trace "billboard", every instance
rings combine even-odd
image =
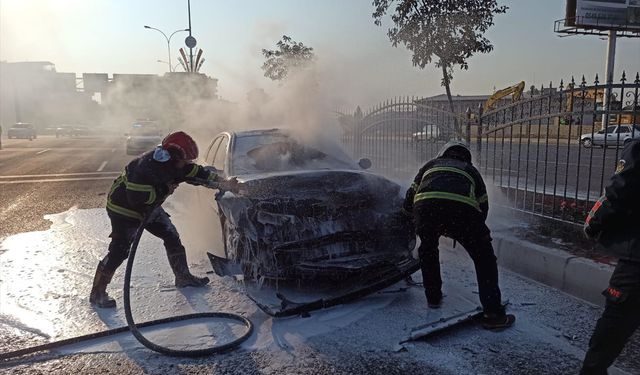
[[[84,91],[90,93],[94,93],[99,92],[101,93],[105,92],[108,85],[108,74],[104,73],[83,73],[83,81]]]
[[[640,0],[568,0],[567,3],[566,25],[575,26],[586,28],[613,30],[622,29],[620,30],[640,31]]]

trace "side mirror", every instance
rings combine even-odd
[[[372,165],[372,163],[370,159],[366,158],[362,158],[358,161],[358,165],[363,169],[369,169]]]

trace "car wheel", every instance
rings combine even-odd
[[[586,138],[582,140],[582,144],[585,148],[589,148],[593,146],[592,140],[590,138]]]

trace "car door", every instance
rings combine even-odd
[[[596,143],[599,145],[616,145],[615,141],[618,134],[615,133],[617,126],[608,126],[603,130],[600,131],[594,135],[594,144]]]
[[[630,137],[631,135],[631,130],[630,126],[626,125],[620,125],[616,131],[616,136],[615,140],[619,146],[623,144],[625,139]]]

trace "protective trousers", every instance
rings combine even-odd
[[[175,275],[188,272],[185,249],[181,242],[179,235],[168,214],[159,206],[149,215],[153,215],[144,229],[163,240],[169,262]],[[128,256],[129,250],[133,241],[140,222],[111,212],[107,210],[112,225],[111,242],[109,246],[107,254],[100,263],[105,273],[112,275]]]
[[[479,290],[480,301],[486,314],[504,315],[504,309],[501,304],[501,294],[498,283],[498,274],[496,258],[491,242],[490,229],[485,225],[483,214],[471,206],[464,203],[442,199],[429,199],[417,202],[413,209],[417,233],[421,240],[421,244],[418,250],[426,297],[429,301],[438,300],[442,296],[441,291],[442,283],[440,271],[439,252],[438,245],[440,236],[444,236],[454,239],[464,247],[474,262]]]
[[[597,323],[589,343],[589,347],[584,360],[581,374],[585,375],[598,374],[607,374],[607,368],[611,366],[624,347],[629,338],[640,325],[640,262],[635,262],[619,260],[610,280],[609,286],[603,293],[607,299],[604,311]]]

